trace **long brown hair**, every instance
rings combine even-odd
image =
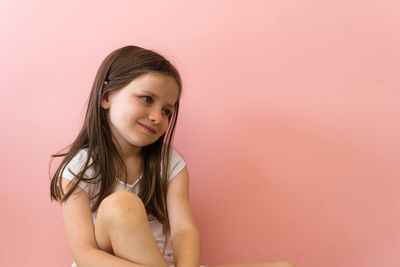
[[[144,74],[155,72],[171,76],[176,80],[179,90],[179,94],[174,111],[170,116],[168,130],[155,142],[142,148],[141,153],[143,160],[142,178],[139,184],[139,196],[145,205],[147,213],[152,215],[163,224],[164,234],[169,235],[170,229],[166,202],[170,151],[179,108],[179,101],[182,85],[180,76],[176,68],[165,58],[156,52],[136,46],[126,46],[112,52],[105,58],[98,70],[91,90],[83,126],[74,142],[66,148],[51,156],[52,160],[57,157],[64,157],[62,161],[52,177],[50,189],[51,193],[51,201],[55,200],[62,203],[67,200],[81,181],[94,184],[101,180],[99,193],[95,196],[97,198],[91,209],[95,212],[103,199],[112,193],[116,182],[116,177],[124,177],[126,182],[128,177],[127,170],[122,157],[117,147],[112,140],[111,130],[107,122],[106,111],[99,105],[105,94],[123,88],[136,78]],[[72,185],[68,191],[64,192],[61,186],[61,176],[66,166],[81,149],[87,149],[88,157],[81,170],[72,181]],[[97,171],[94,177],[83,177],[88,168],[93,168]]]

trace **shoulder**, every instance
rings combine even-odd
[[[62,176],[65,178],[74,178],[77,173],[75,172],[79,172],[81,171],[89,156],[88,153],[88,148],[84,148],[79,150],[65,166]],[[90,158],[89,160],[90,160],[89,164],[93,162]],[[71,171],[73,172],[75,173],[71,173]]]
[[[170,154],[170,160],[171,162],[182,161],[184,162],[185,161],[182,154],[173,147],[171,147]]]
[[[91,166],[93,161],[92,157],[89,157],[88,148],[83,148],[78,151],[72,158],[69,162],[66,163],[62,171],[61,176],[63,178],[70,181],[76,178],[78,174],[84,171],[83,178],[85,179],[79,181],[79,186],[83,188],[90,195],[93,188],[91,187],[95,186],[90,183],[86,182],[85,178],[88,179],[95,177],[95,171],[93,166]],[[89,160],[88,164],[88,168],[84,170],[85,164]]]
[[[186,165],[186,163],[181,153],[177,151],[174,147],[171,146],[170,152],[170,156],[168,180],[169,181],[177,175]]]

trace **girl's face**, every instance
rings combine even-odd
[[[173,77],[159,73],[148,73],[138,77],[125,87],[112,92],[105,96],[101,103],[102,108],[108,110],[108,121],[113,137],[115,138],[125,154],[133,153],[140,151],[142,147],[146,146],[155,142],[165,133],[168,128],[168,119],[174,109],[174,105],[178,98],[179,90],[177,83]]]

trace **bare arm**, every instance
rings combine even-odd
[[[68,200],[63,203],[63,216],[68,240],[73,257],[78,267],[108,267],[112,266],[125,267],[146,267],[115,256],[99,249],[95,237],[89,198],[87,193],[82,188],[78,186]],[[69,188],[68,181],[69,180],[63,179],[63,186],[64,192]]]
[[[174,256],[174,260],[176,267],[198,267],[200,262],[200,254],[201,246],[199,233],[193,218],[190,204],[189,189],[189,175],[186,167],[180,172],[168,184],[167,202],[171,227],[171,236]]]

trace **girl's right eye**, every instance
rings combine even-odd
[[[152,98],[149,96],[141,96],[141,97],[145,103],[150,104],[152,103]]]

